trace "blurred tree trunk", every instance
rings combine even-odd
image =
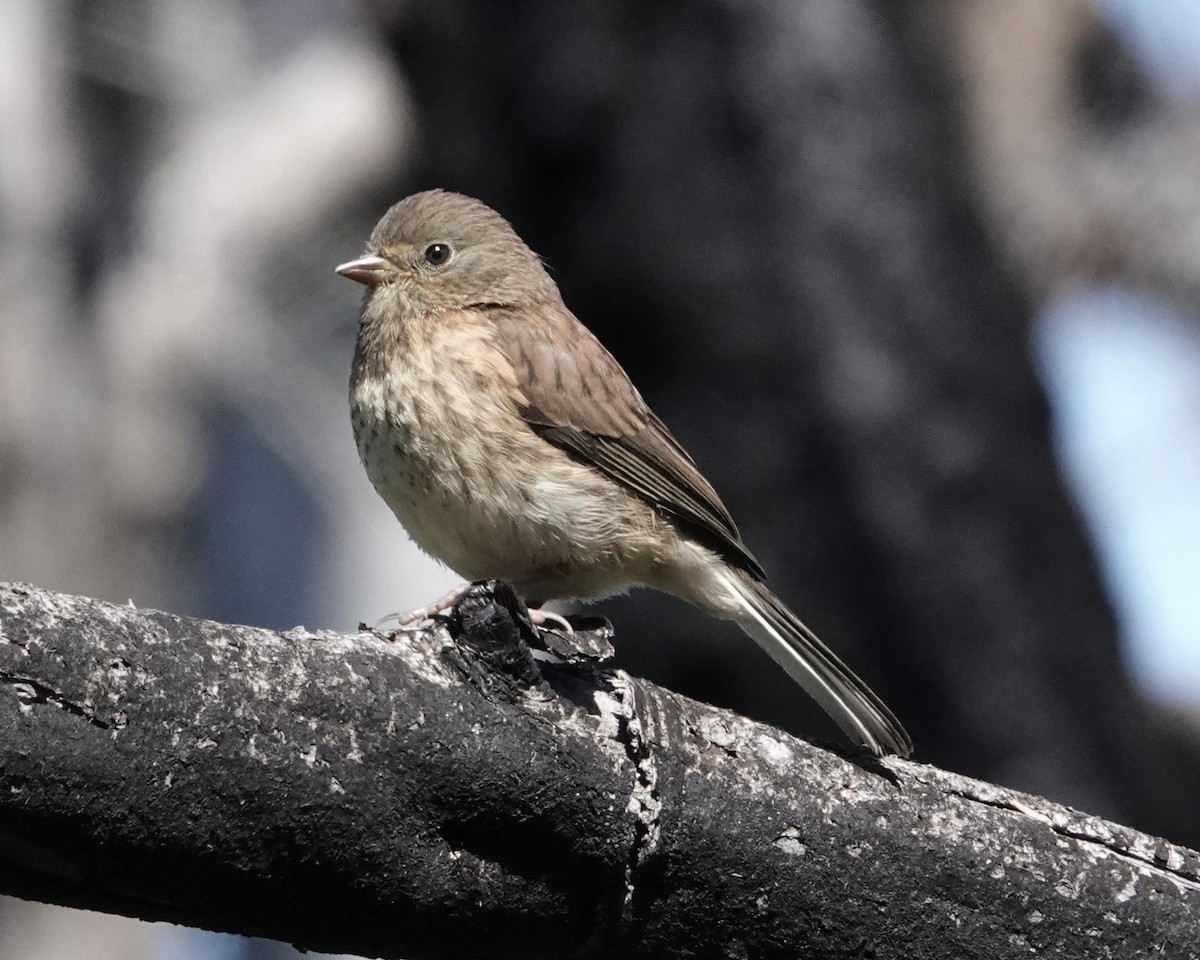
[[[1116,631],[1091,551],[1053,460],[1046,404],[1026,349],[1031,300],[1003,266],[981,223],[948,77],[906,3],[860,0],[763,0],[750,4],[557,3],[529,0],[499,6],[444,0],[382,23],[411,82],[424,140],[419,167],[397,191],[438,185],[474,194],[500,209],[552,266],[569,305],[610,346],[721,491],[774,585],[894,708],[913,733],[922,760],[1073,803],[1195,846],[1200,840],[1193,790],[1200,768],[1196,742],[1163,726],[1132,689],[1120,661]],[[814,729],[785,678],[737,636],[655,597],[632,614],[612,603],[624,665],[682,690],[795,729]],[[633,623],[655,649],[638,649]]]

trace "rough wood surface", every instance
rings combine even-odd
[[[557,957],[595,953],[618,956],[825,957],[1195,957],[1200,943],[1200,855],[1061,806],[911,762],[850,759],[591,663],[559,664],[536,660],[527,642],[535,637],[506,589],[475,594],[447,625],[390,641],[371,633],[273,632],[177,617],[14,585],[0,585],[0,893],[287,940],[308,948],[390,957]]]

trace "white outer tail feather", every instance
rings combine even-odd
[[[785,618],[790,631],[771,621],[764,606],[768,598],[783,612],[787,608],[758,584],[727,568],[717,575],[738,607],[737,622],[830,716],[849,737],[866,746],[877,756],[892,753],[907,757],[912,751],[911,740],[885,705],[792,614]]]

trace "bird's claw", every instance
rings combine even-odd
[[[548,624],[552,624],[569,635],[573,635],[575,631],[569,621],[563,616],[556,613],[538,608],[529,607],[528,612],[529,619],[535,627],[542,629]]]

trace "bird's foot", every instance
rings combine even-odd
[[[400,631],[409,632],[421,629],[423,624],[451,610],[465,595],[472,587],[473,583],[462,583],[437,600],[430,604],[405,613],[397,612],[389,614],[382,618],[373,627],[376,631],[385,624],[395,622]]]
[[[430,604],[405,613],[396,612],[383,617],[372,628],[378,631],[383,625],[393,622],[397,624],[398,632],[414,632],[423,628],[424,624],[447,613],[464,598],[473,587],[477,586],[479,582],[464,582]],[[559,629],[568,634],[574,634],[574,629],[564,616],[532,606],[527,608],[529,618],[533,625],[540,628],[550,625]]]

